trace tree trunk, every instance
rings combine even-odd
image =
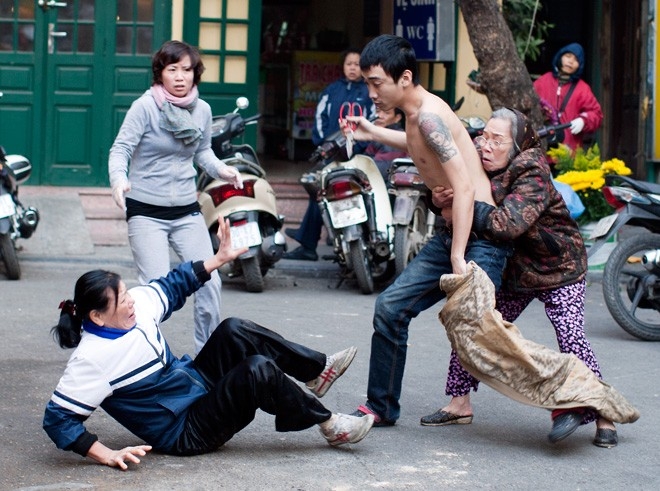
[[[530,117],[536,129],[544,125],[540,108],[539,99],[533,87],[531,78],[524,63],[518,56],[512,34],[503,16],[496,0],[457,0],[465,22],[474,53],[479,65],[481,90],[487,97],[492,108],[496,109],[504,106],[513,107]]]

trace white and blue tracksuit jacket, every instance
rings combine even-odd
[[[84,322],[81,341],[70,358],[66,368],[46,408],[43,424],[45,430],[58,447],[85,455],[97,438],[84,428],[84,422],[99,405],[123,426],[156,449],[167,450],[176,440],[183,428],[189,406],[208,392],[208,387],[187,355],[179,359],[172,354],[159,328],[159,324],[184,305],[186,298],[200,288],[208,276],[201,262],[181,264],[167,275],[146,285],[129,289],[135,303],[136,325],[128,331],[98,326],[89,321]]]

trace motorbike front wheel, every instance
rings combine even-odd
[[[254,292],[258,293],[263,291],[264,287],[264,279],[257,255],[249,258],[240,260],[247,292]]]
[[[395,276],[398,277],[403,271],[409,262],[419,253],[425,242],[427,214],[428,213],[426,205],[423,201],[418,201],[416,205],[410,222],[406,225],[396,225],[394,239],[395,263]]]
[[[18,280],[21,275],[20,265],[18,259],[15,247],[13,242],[8,234],[0,234],[0,255],[2,257],[5,267],[7,277],[11,280]]]
[[[371,294],[374,290],[374,284],[370,265],[362,239],[358,239],[349,243],[351,260],[352,266],[360,289],[363,294]]]
[[[611,315],[620,326],[630,334],[643,340],[652,341],[660,341],[660,279],[642,265],[641,259],[646,251],[660,249],[660,235],[643,233],[629,238],[621,242],[611,253],[605,266],[603,277],[603,292],[605,301]]]

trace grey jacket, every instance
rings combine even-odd
[[[210,105],[199,98],[191,114],[194,121],[203,133],[202,138],[189,145],[185,145],[180,139],[176,139],[171,132],[159,127],[160,111],[149,89],[141,97],[134,101],[126,115],[122,125],[109,153],[109,177],[111,186],[119,185],[128,179],[131,185],[131,190],[126,196],[144,203],[160,206],[181,206],[193,203],[197,200],[195,164],[203,168],[214,178],[219,178],[218,172],[225,164],[215,156],[211,148],[211,128],[212,116]]]

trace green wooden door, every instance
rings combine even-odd
[[[34,164],[38,155],[33,151],[35,144],[41,137],[41,120],[35,116],[36,107],[40,104],[36,99],[35,90],[37,83],[35,69],[35,47],[38,40],[35,17],[36,0],[1,0],[0,5],[0,91],[4,93],[0,101],[0,142],[8,153],[17,153],[27,156]],[[37,172],[33,173],[30,183],[38,182]]]
[[[119,0],[112,2],[97,0],[1,0],[0,5],[0,89],[5,95],[0,101],[0,141],[9,153],[23,153],[31,159],[34,169],[30,184],[97,186],[107,184],[107,152],[131,102],[150,86],[151,53],[169,37],[171,0]]]

